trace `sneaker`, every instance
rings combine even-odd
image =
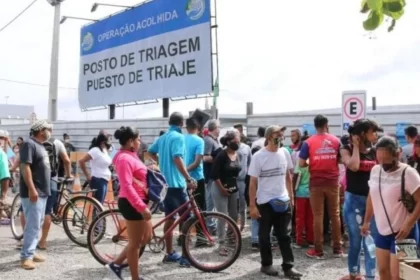
[[[173,253],[165,255],[164,260],[163,258],[163,263],[176,263],[180,261],[181,257],[178,253],[174,251]]]
[[[27,260],[22,260],[21,263],[21,267],[26,270],[32,270],[36,268],[35,263],[30,259],[25,259]]]
[[[271,266],[262,266],[260,269],[261,272],[269,276],[278,276],[279,274],[277,270],[276,270]]]
[[[252,250],[255,251],[259,251],[260,248],[259,243],[255,242],[253,242],[251,246]]]
[[[324,259],[324,253],[322,252],[318,252],[314,249],[309,249],[306,253],[306,255],[307,257],[315,259],[320,260]]]
[[[179,263],[180,267],[188,268],[192,266],[191,265],[189,261],[184,257],[182,257],[179,259]]]
[[[40,263],[45,262],[46,258],[40,255],[34,255],[33,260],[33,262],[38,263]]]
[[[123,280],[122,273],[122,267],[113,263],[111,263],[104,266],[106,267],[106,268],[115,275],[118,279]]]
[[[333,257],[336,258],[341,258],[347,256],[343,253],[345,252],[341,249],[337,250],[334,250],[333,253]]]

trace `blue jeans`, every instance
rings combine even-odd
[[[23,237],[23,244],[20,255],[21,260],[33,259],[38,241],[39,234],[42,226],[45,215],[45,210],[47,202],[47,197],[38,197],[38,201],[34,203],[30,202],[29,198],[21,198],[21,202],[26,222],[24,229]]]
[[[213,201],[211,189],[213,185],[213,181],[211,180],[209,180],[205,187],[205,193],[206,207],[206,211],[211,212],[213,212],[215,207]],[[207,219],[207,226],[208,226],[210,230],[216,230],[216,225],[215,221],[211,219]]]
[[[90,184],[89,182],[91,190],[96,190],[93,195],[93,197],[97,200],[103,205],[107,192],[108,181],[102,178],[98,178],[93,176],[91,178]]]
[[[363,223],[366,210],[366,205],[367,197],[353,194],[346,191],[344,205],[344,217],[348,230],[350,247],[348,253],[348,267],[350,275],[357,275],[360,271],[360,252],[363,243],[366,275],[366,279],[374,279],[376,271],[376,259],[370,257],[367,247],[360,233],[360,227]],[[374,218],[372,218],[370,225],[370,231],[373,238],[375,238],[378,234]]]

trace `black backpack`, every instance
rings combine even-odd
[[[57,154],[56,149],[54,143],[55,139],[51,138],[49,140],[43,143],[43,145],[47,152],[49,158],[51,173],[51,177],[53,177],[57,176],[58,172],[58,165]]]

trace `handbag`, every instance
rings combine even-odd
[[[279,213],[284,213],[288,211],[290,207],[290,200],[282,200],[278,198],[274,198],[269,201],[269,203],[272,208],[274,212]]]
[[[396,255],[397,259],[402,259],[400,260],[409,259],[417,259],[419,254],[419,249],[417,248],[417,244],[416,240],[412,239],[405,239],[403,240],[395,240],[395,245]],[[382,170],[380,170],[379,175],[379,192],[383,208],[390,228],[393,235],[396,236],[396,234],[393,229],[387,210],[385,206],[382,194],[381,184],[381,180]],[[405,192],[405,181],[404,177],[406,168],[402,172],[402,192]]]
[[[399,200],[400,201],[401,201],[409,213],[411,213],[414,211],[415,207],[415,201],[413,197],[410,193],[405,190],[405,172],[407,168],[407,167],[403,170],[402,174],[401,183],[401,196]]]

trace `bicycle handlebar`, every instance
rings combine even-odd
[[[58,183],[72,183],[74,182],[74,178],[73,177],[67,178],[63,177],[59,177],[56,179],[52,179],[54,178],[50,179]]]

